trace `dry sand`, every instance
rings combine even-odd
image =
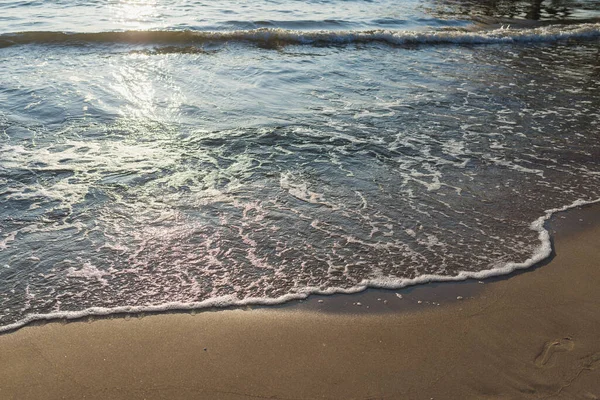
[[[566,213],[567,218],[559,221],[556,239],[556,256],[549,264],[515,276],[478,286],[476,293],[467,293],[466,286],[451,284],[441,286],[455,290],[454,298],[464,292],[464,300],[442,301],[440,307],[426,300],[417,307],[391,312],[374,312],[375,308],[352,306],[352,302],[372,300],[368,294],[348,296],[350,307],[362,309],[360,314],[310,311],[303,305],[282,308],[157,315],[140,318],[101,319],[90,322],[53,323],[28,327],[0,337],[0,399],[433,399],[600,399],[600,226],[596,223],[582,229],[589,216],[600,216],[600,207],[582,212]],[[409,292],[414,297],[394,300],[415,303],[415,292]]]

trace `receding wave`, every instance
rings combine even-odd
[[[0,48],[21,45],[37,44],[46,45],[126,44],[157,45],[198,45],[209,43],[244,42],[267,46],[304,45],[339,45],[357,43],[383,43],[395,45],[460,44],[485,44],[535,42],[550,42],[569,39],[592,39],[600,37],[600,23],[586,23],[574,25],[553,25],[528,29],[512,29],[508,27],[502,27],[498,29],[474,32],[462,30],[414,31],[382,30],[354,31],[301,31],[276,28],[265,28],[249,30],[221,31],[139,31],[80,33],[50,32],[20,32],[0,35]]]
[[[140,306],[92,307],[77,311],[63,311],[44,314],[30,314],[20,320],[0,327],[0,334],[13,331],[35,322],[62,320],[74,320],[92,316],[99,317],[122,314],[153,313],[172,311],[204,310],[214,308],[241,307],[249,305],[275,305],[306,298],[315,294],[325,295],[358,293],[368,288],[399,289],[409,286],[433,282],[453,282],[471,279],[482,279],[509,274],[515,271],[529,268],[547,259],[552,253],[552,245],[549,232],[544,225],[554,214],[566,211],[578,207],[600,203],[600,199],[590,200],[579,199],[568,205],[558,208],[546,210],[544,214],[530,224],[530,229],[538,232],[539,245],[527,260],[520,262],[509,262],[500,267],[476,272],[462,271],[454,276],[427,274],[411,279],[383,278],[367,279],[352,287],[347,288],[335,287],[330,287],[326,289],[315,287],[305,287],[303,291],[284,295],[277,298],[259,297],[253,297],[241,299],[234,295],[227,295],[196,302],[168,302],[160,304]]]

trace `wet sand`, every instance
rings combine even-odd
[[[600,399],[600,206],[562,214],[554,221],[556,255],[550,263],[507,278],[480,282],[427,285],[397,292],[369,291],[356,295],[313,298],[309,301],[281,307],[160,315],[48,324],[28,327],[0,336],[0,399],[437,399]]]

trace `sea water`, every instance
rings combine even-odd
[[[0,7],[0,330],[14,329],[32,320],[128,312],[281,302],[315,293],[355,292],[368,287],[397,288],[415,283],[496,275],[532,265],[550,255],[550,241],[542,222],[554,211],[600,199],[600,4],[595,1],[499,1],[491,3],[460,0],[296,0],[156,1],[96,0],[26,1],[4,0]]]

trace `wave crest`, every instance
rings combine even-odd
[[[549,42],[568,39],[592,39],[600,37],[600,23],[585,23],[574,25],[552,25],[530,29],[512,29],[503,27],[492,30],[472,32],[459,29],[432,31],[408,31],[386,30],[351,31],[301,31],[276,28],[264,28],[249,30],[221,31],[139,31],[84,33],[49,32],[21,32],[0,35],[0,48],[21,45],[39,44],[44,45],[126,44],[147,45],[201,45],[207,43],[246,42],[269,47],[291,45],[341,45],[357,43],[384,43],[392,45],[478,44]]]

